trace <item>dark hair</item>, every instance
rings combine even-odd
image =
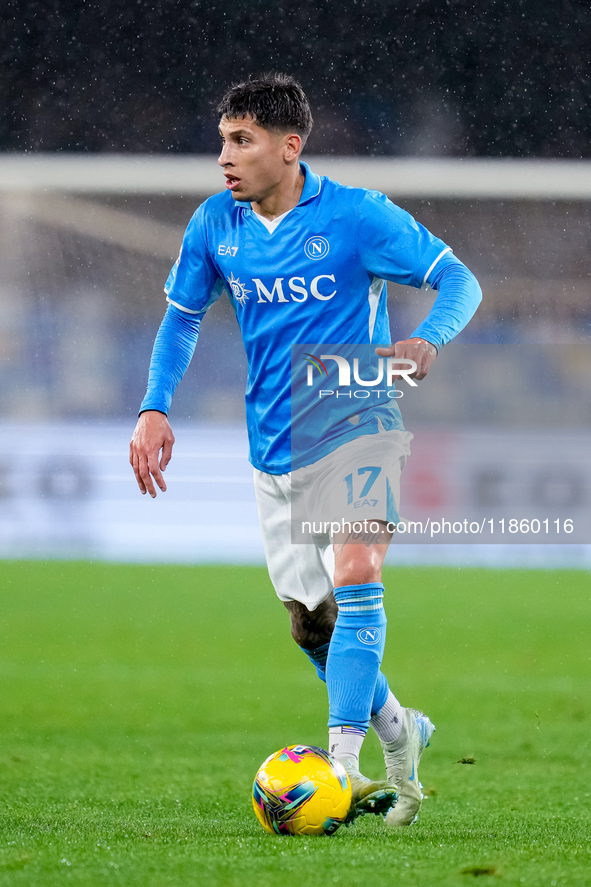
[[[271,73],[237,84],[229,88],[217,107],[219,115],[231,119],[236,119],[249,116],[260,126],[267,129],[290,130],[301,136],[304,145],[312,129],[313,121],[307,97],[299,83],[291,76],[280,73]]]

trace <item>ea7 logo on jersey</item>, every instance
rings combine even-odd
[[[221,256],[228,255],[234,256],[237,254],[238,248],[237,246],[228,246],[221,244],[218,247],[218,255],[223,255]]]
[[[316,235],[307,240],[304,246],[305,253],[309,259],[316,260],[324,258],[328,254],[330,247],[328,241],[323,236]]]

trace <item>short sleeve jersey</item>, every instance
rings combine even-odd
[[[185,233],[179,258],[170,272],[165,288],[169,302],[186,313],[200,315],[225,292],[232,302],[244,342],[248,366],[246,405],[251,461],[255,467],[275,475],[291,469],[290,400],[291,346],[298,343],[390,343],[385,280],[421,287],[438,261],[450,248],[379,192],[343,186],[325,177],[317,176],[302,162],[305,181],[300,201],[271,233],[256,216],[249,203],[236,202],[229,191],[217,194],[205,201],[194,214]],[[398,408],[392,404],[390,427],[402,427]],[[370,433],[360,422],[351,435]],[[339,445],[339,441],[326,441],[327,452]]]

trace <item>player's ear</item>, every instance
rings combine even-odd
[[[292,162],[297,159],[302,150],[302,139],[297,133],[291,133],[285,136],[284,147],[284,154],[286,162]]]

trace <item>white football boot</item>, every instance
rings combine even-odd
[[[406,708],[403,715],[403,724],[401,733],[397,740],[390,742],[382,742],[388,783],[397,787],[398,799],[396,805],[388,811],[385,817],[386,825],[392,827],[407,826],[416,821],[423,797],[421,785],[418,778],[418,768],[422,753],[428,745],[435,728],[427,716],[417,710]]]
[[[397,793],[396,786],[390,781],[374,781],[362,775],[352,763],[341,761],[347,773],[351,785],[352,795],[351,807],[347,822],[351,822],[359,816],[371,813],[384,816],[387,812],[391,810],[397,799]]]

